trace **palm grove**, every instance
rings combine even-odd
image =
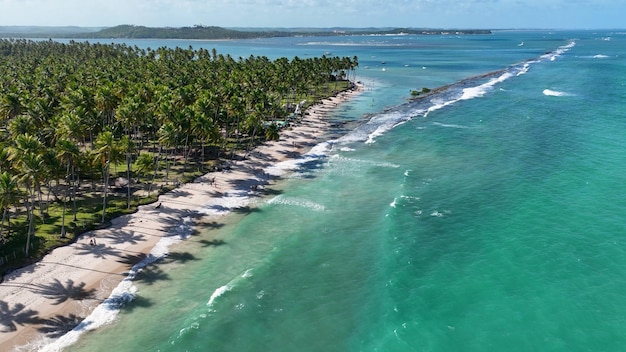
[[[265,57],[231,58],[215,51],[174,48],[142,49],[121,44],[63,43],[52,41],[0,40],[0,209],[2,216],[0,227],[0,265],[16,260],[16,247],[20,256],[30,257],[34,248],[39,255],[49,248],[68,242],[79,232],[155,199],[158,190],[175,178],[183,182],[204,172],[219,159],[231,157],[238,151],[248,149],[265,140],[277,139],[280,128],[293,116],[288,107],[303,100],[308,104],[347,87],[347,80],[358,64],[357,58],[322,57],[269,60]],[[144,192],[135,192],[140,182]],[[116,188],[116,179],[125,181]]]

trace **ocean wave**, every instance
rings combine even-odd
[[[544,89],[543,92],[544,95],[549,96],[561,97],[566,96],[572,96],[572,94],[548,89]]]
[[[375,143],[376,138],[384,134],[388,131],[408,121],[417,116],[423,115],[425,110],[421,107],[417,107],[417,108],[406,105],[394,108],[373,116],[366,122],[345,135],[336,140],[337,143],[343,143],[364,142],[368,144]]]
[[[211,295],[207,303],[207,306],[212,307],[214,304],[215,300],[224,294],[232,289],[232,287],[228,285],[223,285],[215,290]]]
[[[541,56],[540,59],[545,60],[554,61],[559,57],[574,47],[575,47],[576,43],[575,41],[571,41],[566,45],[562,46],[551,52],[549,52]]]
[[[298,158],[286,160],[272,165],[263,169],[263,173],[267,175],[279,177],[301,169],[305,165],[317,161],[326,157],[332,150],[334,146],[334,141],[326,141],[313,146],[307,153]]]
[[[210,316],[211,312],[215,312],[216,301],[227,293],[234,290],[239,284],[243,280],[253,276],[250,268],[243,273],[233,278],[230,282],[215,289],[211,294],[206,304],[206,309],[201,308],[183,323],[183,328],[179,329],[178,333],[174,338],[170,339],[170,343],[173,345],[179,340],[192,331],[197,330],[200,326],[201,320],[203,320]]]

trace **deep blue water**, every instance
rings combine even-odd
[[[259,209],[251,214],[226,216],[223,228],[206,230],[170,250],[190,255],[197,260],[159,265],[168,279],[147,283],[137,282],[138,299],[121,312],[116,322],[85,334],[68,351],[609,351],[619,351],[626,345],[626,222],[624,218],[626,173],[626,86],[626,32],[564,32],[512,31],[483,36],[405,36],[271,39],[237,42],[131,41],[139,47],[169,45],[203,47],[236,57],[254,55],[300,57],[326,54],[359,57],[358,80],[364,81],[367,91],[338,109],[333,119],[363,122],[359,126],[325,146],[326,155],[290,174],[275,187],[276,194],[253,204]],[[450,87],[423,100],[408,102],[410,89]],[[214,247],[198,246],[199,239],[223,240],[225,245]]]

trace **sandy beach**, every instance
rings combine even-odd
[[[112,312],[121,303],[119,299],[111,300],[112,294],[123,285],[132,286],[133,265],[165,253],[169,238],[174,242],[191,235],[192,227],[201,223],[210,222],[236,208],[247,205],[251,194],[262,196],[264,188],[277,179],[265,170],[283,161],[297,159],[322,140],[330,125],[325,117],[339,104],[360,91],[362,87],[358,86],[350,90],[311,106],[305,113],[301,121],[283,130],[278,141],[264,143],[237,161],[229,163],[225,170],[209,173],[160,196],[158,202],[140,207],[137,212],[114,219],[110,227],[85,233],[73,244],[56,249],[36,263],[7,274],[0,286],[0,351],[27,350],[38,350],[50,342],[62,336],[103,306]],[[86,330],[90,329],[87,323],[82,323]]]

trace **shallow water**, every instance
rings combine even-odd
[[[324,52],[360,57],[359,77],[368,87],[363,94],[337,111],[333,118],[344,121],[368,118],[370,122],[331,142],[328,153],[272,187],[273,194],[256,202],[254,212],[223,217],[219,224],[172,248],[169,260],[150,266],[137,282],[138,298],[122,310],[116,322],[84,335],[71,351],[352,351],[619,350],[625,343],[626,254],[623,186],[626,178],[625,127],[625,34],[582,32],[498,32],[491,36],[363,37],[344,39],[282,39],[232,43],[194,43],[233,52],[233,56],[254,54],[313,55]],[[410,90],[445,85],[496,70],[504,70],[491,77],[466,81],[422,102],[405,103]]]

